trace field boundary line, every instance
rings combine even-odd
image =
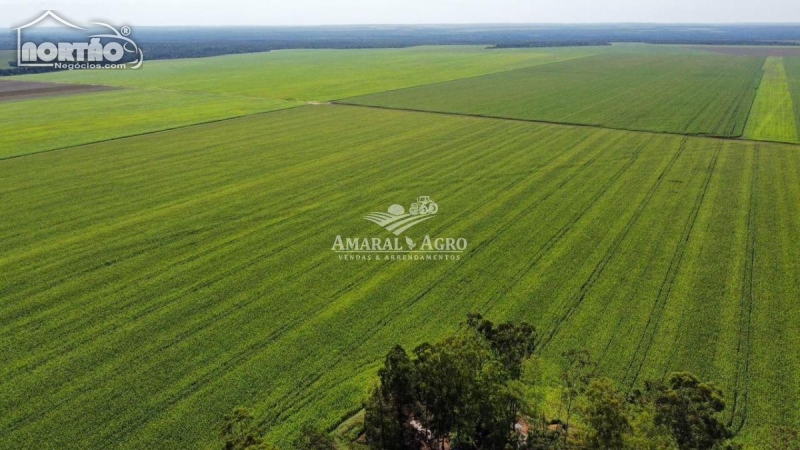
[[[522,67],[501,70],[477,75],[473,75],[428,83],[421,84],[379,91],[336,99],[328,100],[331,103],[344,102],[345,100],[392,92],[396,92],[408,89],[412,89],[427,86],[431,86],[463,80],[478,78],[498,74],[509,73],[524,70],[547,66],[555,64],[593,57],[602,56],[602,53],[596,53],[589,55],[585,55],[568,58],[562,60],[545,62],[546,63]]]
[[[800,148],[800,143],[794,143],[777,141],[748,139],[737,137],[726,137],[722,136],[685,134],[671,132],[667,132],[618,128],[592,124],[552,121],[537,119],[528,119],[489,115],[468,113],[461,113],[405,108],[358,104],[341,101],[330,101],[329,105],[348,107],[354,107],[418,113],[422,113],[464,117],[494,120],[501,120],[531,123],[568,127],[590,128],[623,132],[671,136],[718,141],[728,141],[744,143],[768,143],[777,144]]]
[[[196,94],[205,94],[217,96],[278,101],[303,103],[316,102],[324,103],[373,95],[451,82],[465,79],[469,79],[503,73],[511,72],[539,67],[591,57],[602,56],[603,52],[577,56],[554,61],[550,61],[540,64],[488,72],[426,83],[377,91],[335,99],[322,100],[318,99],[306,99],[294,98],[290,99],[251,95],[234,94],[197,89],[171,89],[159,87],[129,86],[118,86],[102,84],[78,82],[66,82],[60,81],[48,83],[70,86],[100,86],[115,90],[134,90],[157,91]],[[165,61],[175,61],[183,59],[203,59],[201,58],[179,58],[172,60],[161,60]],[[31,81],[15,79],[10,81],[31,82]],[[217,55],[221,57],[230,55]],[[486,47],[484,50],[491,51]]]
[[[329,105],[341,107],[352,107],[416,113],[431,114],[492,120],[500,120],[575,128],[587,128],[632,133],[673,136],[696,139],[719,140],[754,144],[765,143],[800,148],[800,143],[793,143],[780,141],[747,139],[743,138],[685,134],[609,127],[599,125],[517,118],[465,113],[457,113],[406,108],[400,108],[350,103],[339,101],[331,101],[321,105],[312,106],[324,106]],[[313,105],[302,102],[293,106],[273,110],[250,113],[198,122],[138,133],[131,134],[55,148],[8,156],[0,157],[0,162],[81,147],[160,133],[173,131],[191,127],[207,125],[227,121],[281,112]]]
[[[65,150],[102,143],[113,142],[120,140],[137,137],[172,131],[198,126],[206,125],[249,117],[273,113],[309,106],[308,104],[302,103],[290,107],[273,110],[257,112],[227,117],[165,128],[109,138],[83,143],[76,144],[50,149],[37,151],[16,155],[12,155],[4,157],[0,157],[0,162],[31,156]]]

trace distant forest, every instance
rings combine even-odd
[[[800,45],[800,25],[706,25],[604,24],[600,25],[403,25],[286,27],[134,27],[132,37],[143,50],[147,60],[203,57],[227,54],[261,52],[283,49],[316,49],[395,48],[423,45],[483,45],[500,48],[599,45],[607,45],[613,42],[638,42],[660,44],[767,45]],[[0,50],[16,50],[16,35],[10,32],[0,35]],[[59,32],[49,31],[36,37],[59,41]],[[0,70],[0,75],[8,74],[21,69]]]

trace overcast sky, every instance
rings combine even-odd
[[[527,1],[511,0],[192,0],[0,0],[0,27],[22,25],[44,10],[52,9],[77,22],[85,23],[95,19],[104,19],[112,23],[136,25],[277,25],[467,23],[568,23],[635,22],[723,23],[740,22],[800,22],[800,0],[531,0]]]

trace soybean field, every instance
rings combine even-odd
[[[608,47],[577,47],[488,50],[480,46],[423,46],[395,49],[324,50],[285,50],[251,54],[150,62],[147,71],[116,73],[101,71],[82,73],[65,71],[24,77],[29,80],[99,84],[123,87],[162,89],[270,98],[280,100],[325,101],[520,68],[585,57],[610,51]]]
[[[146,63],[141,71],[79,71],[12,77],[16,80],[105,85],[115,90],[0,103],[4,120],[0,124],[0,340],[0,448],[218,448],[222,416],[238,405],[250,405],[270,444],[285,445],[308,423],[331,430],[357,413],[387,350],[398,343],[408,348],[452,334],[468,312],[477,311],[495,321],[528,320],[542,338],[537,356],[554,362],[565,349],[587,348],[602,370],[631,389],[674,370],[687,370],[720,384],[729,400],[728,416],[746,449],[756,448],[775,426],[800,427],[800,149],[788,123],[798,119],[798,58],[728,55],[670,46],[623,46],[501,50],[472,47],[294,51]],[[469,245],[457,260],[348,260],[331,250],[336,236],[395,236],[363,218],[394,203],[408,204],[421,195],[437,201],[438,214],[402,235],[418,241],[425,235],[468,239]]]
[[[395,108],[468,114],[495,117],[602,126],[610,128],[652,131],[694,135],[741,136],[762,72],[763,58],[710,55],[640,55],[621,54],[589,57],[546,66],[526,68],[495,74],[346,99],[346,103]]]
[[[764,73],[745,133],[746,137],[754,139],[787,142],[798,142],[798,134],[792,90],[789,84],[783,59],[779,57],[767,57],[764,66]]]

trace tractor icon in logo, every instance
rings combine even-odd
[[[438,204],[433,201],[430,196],[419,196],[416,202],[412,203],[408,211],[400,204],[394,204],[389,207],[387,212],[373,212],[364,217],[367,220],[373,222],[396,235],[400,235],[404,231],[417,224],[432,218],[436,215],[439,209]]]
[[[433,202],[429,196],[419,196],[416,203],[412,203],[409,212],[412,216],[421,215],[436,214],[438,211],[438,205],[434,202]]]

